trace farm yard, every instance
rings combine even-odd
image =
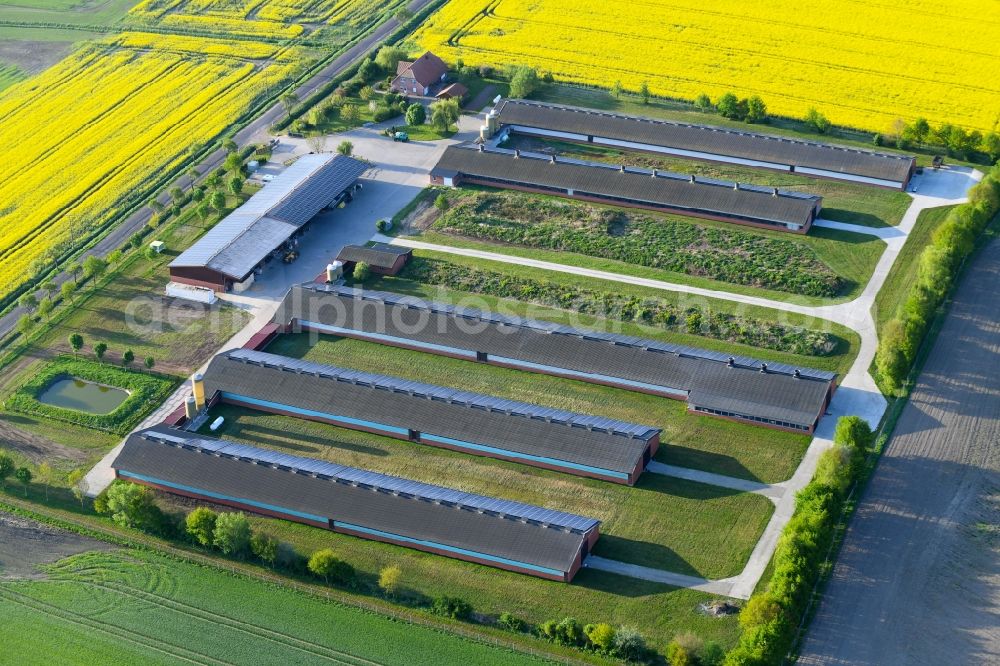
[[[629,273],[638,266],[644,274],[675,282],[690,283],[746,293],[763,290],[768,297],[783,300],[798,296],[804,302],[851,298],[866,284],[885,244],[872,236],[814,227],[808,235],[791,237],[784,233],[742,228],[726,223],[569,202],[538,195],[509,192],[462,190],[448,193],[449,207],[421,236],[422,240],[449,245],[460,245],[535,256],[559,262],[591,266],[591,258],[615,263],[619,273]]]
[[[903,5],[845,2],[824,4],[804,13],[800,4],[786,0],[768,4],[767,9],[731,0],[706,5],[690,0],[669,3],[609,3],[596,0],[451,0],[419,29],[414,40],[448,60],[462,59],[466,64],[498,66],[525,64],[552,74],[557,80],[606,87],[619,80],[626,90],[637,91],[646,81],[652,94],[691,100],[703,92],[715,99],[730,90],[741,96],[760,95],[774,114],[801,117],[814,106],[836,124],[879,132],[888,132],[899,117],[909,122],[923,116],[935,124],[948,123],[982,131],[994,130],[999,116],[1000,85],[992,74],[1000,65],[995,46],[1000,40],[1000,23],[982,20],[990,9],[990,2],[921,0]]]

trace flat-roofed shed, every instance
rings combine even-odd
[[[468,360],[608,385],[687,401],[689,411],[797,432],[812,433],[835,390],[835,373],[759,360],[681,345],[463,308],[392,293],[310,283],[292,287],[272,320],[287,330],[303,329],[356,338]]]
[[[500,100],[493,110],[500,128],[519,133],[648,152],[658,152],[682,157],[755,166],[811,176],[844,180],[904,190],[915,170],[915,158],[911,156],[876,152],[858,148],[713,126],[698,125],[518,99]]]
[[[627,206],[755,226],[775,230],[805,233],[821,209],[822,197],[800,193],[690,177],[666,172],[566,159],[514,150],[476,148],[470,145],[456,145],[447,148],[431,172],[431,183],[460,185],[464,183],[530,191],[611,205]]]
[[[657,450],[660,432],[658,428],[576,413],[403,379],[304,361],[256,351],[241,349],[216,355],[204,373],[205,394],[210,400],[245,406],[254,409],[320,421],[415,442],[625,484],[633,484]]]

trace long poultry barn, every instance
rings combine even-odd
[[[365,162],[342,155],[317,154],[303,156],[241,206],[220,221],[202,237],[169,264],[170,279],[174,282],[208,288],[221,292],[246,290],[254,283],[255,276],[274,253],[292,245],[305,228],[324,208],[333,207],[349,196],[359,177],[369,168]]]
[[[592,549],[600,533],[598,520],[535,506],[483,496],[317,460],[197,435],[180,429],[158,426],[130,434],[112,465],[117,478],[153,487],[167,492],[380,541],[558,581],[570,581]]]
[[[610,205],[632,207],[704,218],[788,232],[806,233],[822,208],[822,198],[811,194],[702,178],[662,171],[569,159],[550,155],[467,144],[448,146],[430,174],[431,184],[453,186],[469,184],[535,192]]]
[[[315,283],[308,283],[291,288],[272,320],[285,331],[305,330],[359,339],[467,360],[607,385],[687,401],[689,412],[756,424],[801,433],[812,433],[828,405],[836,386],[834,373],[758,360],[658,341],[491,313],[397,294]]]
[[[725,128],[668,121],[583,108],[516,99],[505,99],[498,103],[487,117],[489,132],[503,135],[511,133],[702,160],[765,168],[813,177],[841,180],[895,189],[905,189],[915,171],[915,158],[911,156],[877,152],[857,148]]]
[[[299,360],[252,350],[242,349],[216,355],[202,377],[204,394],[209,403],[223,402],[257,410],[303,418],[423,444],[629,485],[633,485],[659,447],[659,428],[580,414],[392,377]]]

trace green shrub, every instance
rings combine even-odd
[[[586,639],[582,626],[576,618],[568,617],[560,621],[555,628],[556,641],[562,645],[571,646],[580,646],[584,644]]]
[[[102,505],[104,512],[109,515],[115,523],[122,527],[132,528],[156,534],[164,534],[166,521],[163,514],[153,501],[152,493],[148,488],[133,483],[122,481],[116,481],[107,489],[105,501]]]
[[[186,533],[202,546],[211,546],[213,543],[213,536],[218,516],[217,513],[205,507],[198,507],[188,514],[185,520]]]
[[[458,236],[527,247],[571,252],[738,284],[818,297],[835,297],[848,289],[849,284],[819,259],[811,247],[795,239],[776,239],[736,228],[726,229],[638,213],[596,207],[581,203],[550,200],[514,192],[476,192],[465,195],[433,224],[435,230]]]
[[[308,560],[307,567],[310,572],[328,582],[344,584],[350,582],[354,576],[354,570],[351,565],[339,559],[332,549],[323,549],[313,553]]]
[[[125,434],[151,410],[164,401],[174,389],[176,382],[156,375],[133,372],[113,366],[96,363],[85,359],[69,357],[59,357],[47,364],[8,398],[5,404],[9,410],[36,415],[121,434]],[[52,382],[65,377],[74,377],[84,380],[121,388],[129,391],[129,396],[114,410],[107,414],[90,414],[85,412],[57,407],[39,402],[37,398]]]
[[[593,648],[602,652],[609,653],[614,647],[615,630],[613,626],[607,623],[598,623],[596,624],[589,624],[584,628],[584,632]]]
[[[641,634],[635,629],[630,627],[619,627],[615,633],[612,654],[623,660],[630,661],[639,661],[645,655],[646,649],[645,641]]]
[[[242,557],[249,548],[251,537],[251,528],[248,518],[241,512],[226,512],[218,515],[212,534],[214,545],[221,550],[224,554],[236,557]]]
[[[436,597],[432,602],[431,612],[437,615],[454,619],[463,620],[468,620],[472,614],[472,608],[470,604],[460,598],[447,596]]]
[[[354,266],[352,274],[352,279],[358,283],[365,283],[371,276],[371,270],[369,264],[360,260]]]
[[[498,624],[503,629],[513,632],[522,632],[525,630],[526,624],[522,619],[508,612],[500,613]]]

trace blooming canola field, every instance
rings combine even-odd
[[[420,45],[451,61],[461,57],[466,64],[499,66],[526,63],[565,81],[609,87],[617,80],[634,92],[645,80],[653,94],[688,99],[707,92],[713,99],[730,90],[742,96],[760,94],[773,114],[801,117],[813,106],[835,123],[875,131],[889,131],[897,119],[927,118],[933,124],[950,123],[982,131],[997,130],[1000,115],[1000,17],[995,0],[909,0],[904,3],[875,3],[864,0],[839,0],[806,5],[791,0],[751,3],[734,0],[641,0],[626,2],[599,0],[451,0],[422,26],[415,38]]]
[[[128,205],[138,203],[156,187],[156,177],[178,168],[187,159],[190,146],[214,140],[257,101],[285,82],[301,63],[281,52],[263,63],[236,56],[242,45],[201,39],[204,49],[196,54],[197,43],[181,37],[124,35],[86,45],[45,73],[0,92],[0,160],[5,165],[0,197],[0,297],[5,296],[49,263],[59,252],[112,219]]]

